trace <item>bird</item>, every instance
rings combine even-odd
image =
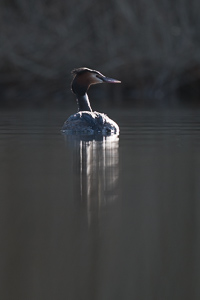
[[[98,71],[90,69],[85,67],[81,67],[73,70],[72,72],[73,78],[71,85],[71,90],[76,96],[78,107],[78,112],[70,116],[64,123],[62,128],[62,132],[69,134],[86,134],[91,135],[95,134],[110,135],[114,134],[119,136],[119,127],[116,122],[110,119],[106,114],[97,112],[92,110],[87,92],[91,85],[103,83],[121,83],[121,81],[111,78],[105,76]]]

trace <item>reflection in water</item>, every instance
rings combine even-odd
[[[55,111],[52,115],[36,114],[0,114],[0,180],[1,184],[0,195],[0,236],[1,240],[0,261],[0,299],[7,300],[15,299],[26,300],[60,299],[115,300],[137,299],[142,300],[200,300],[200,294],[200,151],[200,112],[158,112],[129,112],[123,117],[121,122],[120,149],[118,149],[118,138],[109,137],[96,140],[62,136],[57,126],[64,116],[55,118]],[[63,142],[63,138],[67,139],[67,148]],[[120,168],[118,166],[120,154]]]
[[[88,218],[89,225],[90,224],[92,216],[99,212],[107,204],[115,200],[118,194],[117,187],[119,172],[119,157],[118,150],[119,138],[116,136],[103,137],[96,139],[85,138],[76,136],[71,136],[69,140],[73,143],[74,156],[75,184],[75,189],[76,197],[87,204]]]

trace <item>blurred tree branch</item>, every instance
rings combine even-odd
[[[83,1],[77,0],[73,2],[61,0],[56,1],[48,0],[43,2],[39,1],[14,0],[1,2],[0,7],[0,67],[1,71],[0,82],[26,81],[28,78],[44,80],[52,79],[59,80],[69,73],[70,69],[84,65],[105,71],[120,72],[121,79],[131,85],[133,79],[146,78],[153,82],[155,89],[168,83],[171,79],[174,83],[174,78],[180,76],[189,69],[200,67],[200,22],[199,18],[200,2],[196,0],[171,1],[167,0],[142,0],[138,1],[124,0],[115,0],[103,1],[95,3],[90,0]],[[195,72],[195,76],[199,76],[199,72]]]

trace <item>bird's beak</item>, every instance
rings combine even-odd
[[[110,83],[121,83],[121,81],[111,78],[103,76],[101,78],[103,82]]]

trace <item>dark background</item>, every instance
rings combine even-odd
[[[132,299],[147,300],[200,300],[200,295],[200,136],[199,89],[200,67],[200,0],[119,0],[83,1],[1,0],[0,5],[0,230],[0,299],[5,300],[103,300],[128,300]],[[89,92],[93,109],[105,113],[120,125],[120,137],[113,136],[95,140],[91,137],[62,135],[61,130],[64,122],[76,109],[75,96],[70,92],[71,70],[83,66],[96,69],[108,76],[121,80],[122,84],[111,85],[107,84],[93,86]]]
[[[199,106],[200,56],[200,20],[199,16],[200,8],[199,0],[187,0],[181,1],[173,0],[130,0],[84,1],[80,0],[70,1],[59,0],[55,1],[28,0],[3,0],[0,5],[0,106],[13,108],[22,107],[65,106],[74,105],[73,98],[69,86],[71,80],[70,73],[73,68],[84,66],[98,70],[108,76],[116,77],[122,81],[122,85],[112,88],[105,85],[94,89],[97,98],[107,99],[115,97],[117,106],[133,105],[139,107],[153,106],[176,107],[180,105]]]

